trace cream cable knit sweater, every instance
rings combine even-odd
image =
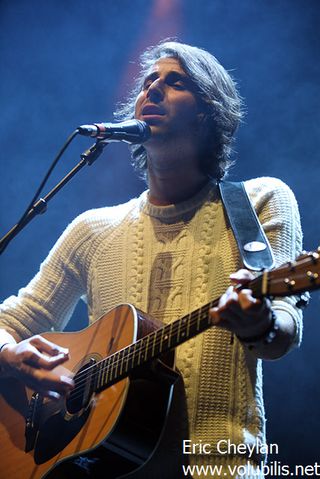
[[[10,296],[0,307],[0,327],[11,326],[23,337],[51,329],[60,330],[65,326],[81,296],[87,301],[90,321],[94,321],[119,303],[128,302],[166,323],[182,316],[221,295],[229,284],[228,276],[240,267],[239,254],[231,231],[226,222],[222,206],[214,186],[209,184],[193,198],[177,205],[158,207],[149,203],[147,192],[123,205],[88,211],[76,218],[66,230],[41,266],[40,271],[26,287],[20,290],[18,297]],[[177,366],[183,377],[188,417],[189,433],[186,428],[186,417],[178,386],[174,410],[168,428],[171,432],[163,438],[162,445],[150,463],[161,459],[161,447],[165,448],[163,467],[169,470],[181,451],[181,440],[189,438],[194,442],[206,442],[212,445],[212,453],[207,456],[188,456],[184,462],[222,464],[227,460],[215,450],[219,439],[229,439],[233,443],[255,444],[257,440],[265,443],[265,431],[261,363],[236,340],[230,345],[230,333],[218,328],[213,328],[177,348]],[[285,184],[275,178],[258,178],[244,183],[273,249],[277,265],[295,257],[301,250],[301,233],[298,209],[293,194]],[[292,297],[274,301],[274,309],[288,311],[295,320],[297,333],[296,344],[301,340],[301,316]],[[246,457],[237,457],[228,462],[245,463]],[[158,476],[169,478],[168,472]]]

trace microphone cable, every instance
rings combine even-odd
[[[17,223],[17,227],[19,228],[38,199],[54,169],[67,148],[73,140],[79,133],[76,129],[67,139],[50,166],[45,175],[32,199],[21,217]]]

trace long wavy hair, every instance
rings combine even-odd
[[[202,49],[175,41],[164,41],[155,46],[148,48],[140,57],[141,72],[136,79],[134,86],[125,103],[120,105],[115,113],[116,119],[121,120],[129,119],[134,117],[136,99],[143,86],[144,78],[154,63],[162,57],[172,57],[178,60],[181,66],[190,78],[194,86],[196,96],[202,105],[205,113],[200,129],[200,144],[202,145],[199,157],[200,168],[209,178],[222,179],[232,164],[231,157],[234,136],[243,115],[242,100],[237,90],[236,84],[231,76],[212,54]],[[130,145],[132,163],[134,167],[143,178],[147,179],[147,154],[143,145]]]

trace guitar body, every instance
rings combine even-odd
[[[121,305],[114,309],[92,325],[81,331],[73,333],[47,333],[43,335],[49,340],[69,349],[71,358],[61,367],[56,368],[57,372],[74,377],[75,383],[80,393],[71,400],[63,398],[56,402],[49,399],[43,399],[12,378],[0,379],[0,477],[8,479],[22,479],[59,478],[59,468],[66,468],[71,459],[84,456],[90,459],[102,458],[105,465],[105,479],[111,479],[121,477],[144,464],[152,454],[161,436],[170,403],[174,383],[178,376],[172,365],[155,359],[151,365],[138,368],[133,375],[120,380],[105,389],[92,394],[90,389],[94,378],[89,376],[84,380],[84,371],[97,362],[112,355],[159,327],[156,323],[140,313],[132,305]]]

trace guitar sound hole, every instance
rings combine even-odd
[[[92,379],[93,381],[92,373],[90,374],[84,371],[87,370],[92,371],[92,368],[89,368],[90,364],[86,364],[78,371],[74,378],[75,386],[66,401],[66,406],[69,413],[73,414],[77,413],[88,406],[91,398],[93,389],[92,386]]]

